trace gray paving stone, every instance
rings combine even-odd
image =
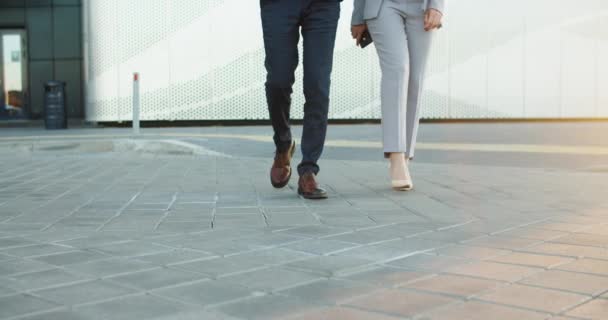
[[[247,243],[251,246],[257,249],[287,245],[292,243],[296,243],[307,239],[307,238],[299,236],[290,235],[277,233],[266,234],[258,235],[250,237],[243,238],[243,242]]]
[[[7,318],[16,317],[21,315],[25,315],[36,312],[52,309],[59,306],[59,305],[34,297],[30,295],[15,295],[13,296],[0,297],[0,318]]]
[[[2,237],[4,238],[0,238],[0,250],[5,250],[6,248],[17,247],[32,245],[36,244],[35,242],[19,237]]]
[[[207,202],[183,202],[179,198],[177,202],[171,208],[171,214],[175,213],[179,214],[181,212],[186,212],[199,215],[206,215],[210,214],[212,210],[215,205],[213,201]],[[183,196],[183,193],[180,193],[179,196]]]
[[[8,276],[12,275],[32,272],[46,270],[54,268],[53,266],[43,263],[35,261],[24,259],[16,259],[14,260],[3,261],[0,265],[0,276]]]
[[[302,252],[291,250],[284,248],[273,248],[271,249],[253,251],[228,257],[233,259],[236,263],[245,264],[245,261],[267,265],[279,265],[304,260],[315,256],[314,255]]]
[[[410,252],[420,252],[439,249],[445,247],[449,245],[449,243],[443,241],[426,239],[416,238],[407,238],[403,239],[391,241],[380,244],[382,246],[391,247]]]
[[[13,260],[16,258],[14,257],[3,254],[0,254],[0,262],[9,260]]]
[[[66,245],[59,242],[65,241],[89,235],[90,231],[85,228],[82,231],[79,227],[71,228],[67,228],[57,229],[52,227],[42,232],[29,233],[29,234],[23,236],[27,236],[28,240],[35,241],[39,243],[49,243],[67,246],[71,247],[73,246]]]
[[[124,237],[111,234],[107,233],[108,234],[95,234],[83,237],[79,237],[75,239],[72,239],[59,242],[61,244],[77,248],[84,249],[88,249],[93,248],[100,247],[114,243],[125,243],[130,239]]]
[[[282,291],[281,293],[289,296],[296,297],[305,301],[311,302],[322,305],[336,305],[345,303],[349,300],[361,296],[370,295],[381,290],[381,288],[366,283],[344,280],[330,279],[315,282]]]
[[[237,273],[245,272],[276,265],[288,263],[294,261],[300,261],[304,259],[308,259],[311,255],[301,252],[282,249],[272,249],[268,250],[262,250],[221,258],[205,260],[173,265],[176,268],[205,274],[210,277],[215,278]]]
[[[227,256],[261,249],[265,247],[254,244],[256,243],[251,244],[245,241],[236,240],[222,241],[218,241],[210,240],[211,241],[198,240],[198,239],[194,241],[190,241],[183,243],[181,248],[185,248],[190,249],[199,250],[211,253],[215,255],[223,256]]]
[[[157,266],[151,263],[123,258],[113,258],[111,259],[101,260],[77,264],[66,266],[66,269],[100,278],[118,275],[156,268]]]
[[[126,211],[133,210],[138,210],[157,211],[164,211],[168,210],[168,207],[170,202],[158,203],[149,203],[135,202],[128,206]]]
[[[389,233],[383,233],[374,229],[366,230],[357,231],[345,234],[323,238],[325,239],[344,242],[347,242],[360,245],[367,244],[384,242],[401,238],[398,235]]]
[[[519,222],[514,216],[512,220],[505,217],[511,217],[513,213],[508,211],[504,212],[501,211],[501,215],[496,216],[491,219],[479,220],[474,221],[458,226],[457,229],[465,231],[501,235],[502,232],[516,228],[517,228],[526,223]]]
[[[198,251],[183,249],[174,250],[165,252],[135,257],[137,260],[151,263],[164,266],[173,264],[186,262],[195,260],[208,259],[214,258],[215,256],[209,253]]]
[[[18,292],[18,291],[11,288],[6,287],[4,286],[0,286],[0,297],[4,296],[13,295],[17,294]],[[6,280],[7,282],[9,281],[7,280]]]
[[[56,223],[56,226],[77,227],[97,227],[101,226],[104,222],[108,220],[109,217],[105,216],[74,216],[63,219]]]
[[[210,306],[228,302],[248,297],[252,294],[251,290],[242,286],[233,284],[223,280],[210,280],[187,284],[182,286],[171,288],[156,290],[152,293],[158,296],[165,297],[192,304],[203,306]]]
[[[126,275],[108,278],[108,280],[118,283],[124,286],[128,286],[144,290],[149,290],[172,286],[187,282],[191,282],[204,279],[203,275],[182,270],[167,268],[159,268],[151,270],[128,274]]]
[[[308,301],[291,297],[270,295],[268,296],[257,297],[225,305],[218,308],[219,312],[238,318],[256,320],[275,320],[284,319],[290,316],[302,313],[317,306]]]
[[[231,227],[229,228],[240,227],[265,227],[266,223],[262,214],[258,213],[259,214],[251,214],[217,215],[214,220],[214,225],[223,228]]]
[[[156,228],[156,230],[159,230],[161,225],[168,224],[165,228],[160,230],[168,230],[172,227],[178,226],[188,221],[199,229],[182,229],[180,230],[195,231],[200,231],[205,229],[211,226],[212,220],[213,218],[211,214],[207,215],[193,214],[175,213],[171,212],[168,216],[159,219],[160,223]]]
[[[138,241],[132,241],[124,243],[116,244],[112,244],[96,248],[95,250],[108,255],[122,257],[133,257],[158,253],[172,251],[173,248],[168,247],[146,242]]]
[[[412,255],[418,251],[412,251],[405,248],[400,248],[382,245],[383,244],[377,245],[367,245],[358,247],[351,249],[346,250],[335,254],[335,255],[340,256],[348,256],[371,260],[380,263],[386,263],[386,262]]]
[[[291,227],[296,226],[319,225],[320,223],[314,216],[308,213],[300,213],[288,214],[283,213],[279,214],[267,214],[268,220],[269,225],[274,227],[285,226]]]
[[[369,268],[362,271],[356,272],[340,277],[340,279],[344,279],[356,282],[361,282],[380,287],[390,288],[399,287],[411,282],[431,276],[431,273],[417,270],[410,270],[382,265],[384,266],[370,266]]]
[[[124,231],[131,230],[141,232],[154,230],[158,222],[162,217],[162,215],[158,215],[157,217],[124,217],[112,220],[103,226],[103,230],[105,231],[126,230]]]
[[[212,278],[216,278],[228,275],[251,271],[268,266],[267,262],[262,260],[253,260],[236,256],[230,256],[232,257],[209,259],[172,265],[172,267],[188,271],[200,273]]]
[[[20,318],[20,320],[90,320],[94,318],[73,312],[67,311],[54,311],[50,312],[34,315],[36,316],[29,316],[24,318]]]
[[[352,229],[342,227],[342,228],[331,227],[325,226],[302,226],[304,227],[299,227],[291,229],[284,231],[285,233],[299,235],[307,237],[313,237],[317,238],[322,237],[326,237],[340,234],[349,233]]]
[[[308,283],[321,279],[320,276],[309,273],[298,271],[294,271],[281,268],[270,268],[268,269],[263,269],[237,275],[231,276],[224,278],[226,282],[244,286],[255,291],[265,291],[272,292]]]
[[[211,219],[208,221],[198,221],[194,220],[180,221],[173,221],[171,219],[162,222],[159,226],[157,230],[161,231],[172,232],[195,232],[200,231],[211,230]]]
[[[39,244],[35,245],[2,250],[2,253],[13,256],[25,258],[26,257],[42,256],[51,254],[64,252],[73,251],[73,248],[63,246],[48,244]]]
[[[388,265],[409,269],[436,272],[440,272],[450,267],[471,263],[472,260],[464,258],[445,256],[441,256],[425,254],[417,254],[405,258],[388,262]]]
[[[127,320],[140,319],[163,320],[177,319],[182,320],[193,320],[198,319],[221,320],[220,315],[205,311],[201,309],[172,302],[151,296],[148,295],[144,296],[139,296],[106,302],[94,305],[89,305],[77,308],[76,311],[80,314],[89,317],[89,319],[104,319]]]
[[[106,259],[110,258],[110,256],[95,252],[87,251],[72,251],[61,253],[48,255],[34,258],[35,260],[47,263],[52,265],[59,266],[65,266],[78,263],[89,262],[97,260]]]
[[[367,216],[341,216],[321,215],[320,220],[321,223],[328,226],[332,226],[352,228],[359,228],[376,226],[378,224]]]
[[[68,306],[99,301],[135,293],[137,290],[130,289],[113,284],[106,281],[98,280],[88,282],[73,284],[66,286],[48,289],[33,291],[33,293],[44,298],[44,299]]]
[[[351,243],[332,240],[326,239],[317,239],[315,240],[308,240],[299,242],[285,246],[287,249],[305,252],[317,255],[326,255],[334,252],[356,247],[360,245]]]
[[[443,230],[417,235],[416,237],[424,239],[436,240],[441,241],[452,243],[456,243],[465,241],[470,240],[481,237],[485,235],[485,233],[468,231],[460,230],[455,230],[449,229],[447,230]]]
[[[64,285],[89,279],[92,278],[80,275],[79,275],[60,269],[52,269],[48,270],[23,274],[10,277],[12,287],[21,291],[28,291],[45,288]]]
[[[286,264],[285,267],[290,269],[313,273],[326,277],[330,277],[342,275],[346,273],[362,269],[374,263],[373,261],[347,256],[321,256]]]
[[[264,205],[264,210],[267,214],[274,215],[289,214],[287,215],[295,214],[310,213],[310,211],[308,207],[304,206],[275,206],[269,205],[268,201],[262,200],[262,204]]]
[[[216,214],[219,215],[239,215],[243,214],[244,215],[249,214],[256,215],[260,215],[261,213],[260,209],[256,206],[253,206],[249,207],[218,207],[216,210]]]

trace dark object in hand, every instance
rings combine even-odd
[[[360,44],[361,48],[364,48],[371,44],[373,41],[371,35],[367,29],[366,31],[364,31],[361,37]]]

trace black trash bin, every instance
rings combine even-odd
[[[47,130],[67,129],[67,114],[66,105],[65,82],[59,81],[50,81],[45,84],[44,108],[45,120],[45,126]]]

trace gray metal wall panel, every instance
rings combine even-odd
[[[51,10],[48,8],[29,8],[26,10],[27,18],[27,26],[29,45],[30,60],[42,60],[53,59],[53,37],[52,14]]]
[[[0,27],[12,27],[21,26],[25,25],[25,10],[22,8],[10,8],[0,7]]]
[[[73,6],[71,7],[55,7],[53,14],[53,21],[54,57],[57,59],[67,59],[82,58],[82,43],[80,7]]]
[[[52,0],[27,0],[25,1],[26,7],[50,7],[52,4]]]
[[[67,85],[66,87],[67,103],[68,116],[72,118],[79,118],[83,116],[82,99],[82,89],[81,68],[82,64],[81,61],[76,59],[77,60],[61,60],[55,62],[55,78],[65,81]]]
[[[53,62],[50,60],[45,61],[41,60],[42,61],[32,61],[29,66],[30,72],[29,76],[30,88],[30,103],[31,115],[35,118],[41,117],[43,114],[43,103],[44,83],[53,77]]]
[[[3,0],[1,1],[0,2],[0,9],[7,8],[23,8],[25,5],[25,0]]]
[[[81,5],[81,1],[79,0],[53,0],[53,5],[56,6],[79,6]]]

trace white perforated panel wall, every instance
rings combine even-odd
[[[263,46],[258,0],[84,0],[87,121],[118,121],[131,119],[132,72],[140,72],[142,79],[142,120],[221,120],[268,119],[264,90]],[[449,6],[444,29],[436,34],[422,105],[422,116],[426,118],[531,118],[608,117],[608,47],[608,0],[448,0]],[[379,67],[374,49],[362,50],[354,46],[349,31],[352,0],[344,0],[336,48],[330,114],[332,119],[360,119],[379,118]],[[301,118],[303,102],[300,67],[297,72],[298,80],[294,89],[293,118]]]

